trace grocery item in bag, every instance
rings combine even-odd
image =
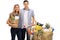
[[[12,23],[12,27],[13,27],[17,28],[18,26],[18,24],[19,16],[14,16],[12,13],[10,16],[10,22]]]
[[[46,26],[43,30],[43,36],[45,39],[46,40],[52,40],[53,35],[52,28],[52,26],[51,28],[49,24],[46,24]]]

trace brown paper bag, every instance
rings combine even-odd
[[[52,40],[53,32],[49,31],[47,33],[47,31],[43,33],[43,38],[44,36],[45,40]]]
[[[9,22],[13,25],[9,25],[13,28],[18,28],[18,20],[13,20],[15,21],[11,21]]]
[[[34,40],[38,40],[37,34],[39,33],[35,32],[33,36],[33,38]]]

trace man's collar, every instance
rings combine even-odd
[[[30,10],[28,7],[28,12]],[[25,8],[22,9],[25,10]]]

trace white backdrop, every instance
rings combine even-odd
[[[59,16],[60,12],[60,0],[29,0],[30,4],[29,7],[34,10],[36,20],[41,23],[45,24],[46,22],[50,23],[51,26],[54,27],[55,31],[54,29],[54,33],[53,40],[59,40],[60,38],[60,30],[59,32],[60,28],[60,14]],[[9,13],[12,12],[14,4],[19,4],[21,9],[23,8],[23,0],[0,0],[0,40],[11,40],[10,33],[10,28],[6,23],[7,20],[9,16]],[[17,39],[17,38],[16,37],[16,39]]]

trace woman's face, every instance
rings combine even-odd
[[[17,13],[19,10],[19,6],[15,6],[15,8],[14,8]]]

